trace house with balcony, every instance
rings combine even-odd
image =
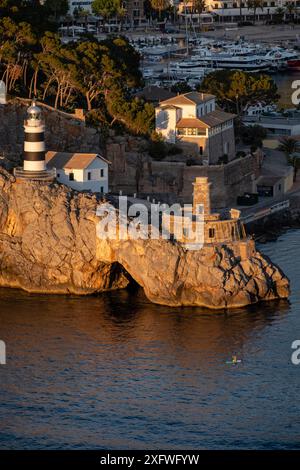
[[[162,135],[166,142],[179,144],[184,144],[184,147],[193,149],[193,155],[198,158],[200,164],[216,164],[222,161],[229,161],[235,158],[234,114],[228,113],[221,110],[216,107],[216,96],[197,92],[189,92],[163,101],[155,108],[156,116],[156,131]]]

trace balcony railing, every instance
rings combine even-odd
[[[192,128],[181,128],[177,130],[177,135],[180,136],[198,137],[199,136],[206,136],[206,129]]]

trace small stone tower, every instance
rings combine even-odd
[[[240,211],[235,209],[231,209],[228,214],[221,214],[216,212],[212,212],[211,207],[211,197],[210,190],[211,184],[208,179],[208,177],[196,177],[195,183],[193,183],[194,188],[193,209],[193,215],[199,215],[199,205],[203,206],[204,236],[204,244],[222,244],[224,243],[234,245],[238,252],[243,244],[241,242],[245,243],[248,251],[249,243],[245,230],[244,225],[240,219]]]
[[[211,209],[210,188],[211,184],[209,182],[207,177],[196,177],[195,183],[193,183],[194,188],[193,201],[193,214],[197,213],[197,205],[203,205],[203,211],[204,217],[211,215]]]

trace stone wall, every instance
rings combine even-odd
[[[234,128],[226,129],[221,133],[214,135],[209,138],[209,164],[217,164],[219,158],[225,154],[225,149],[224,147],[226,142],[228,145],[228,151],[227,153],[229,162],[235,158],[236,151],[235,147],[235,143]]]
[[[68,114],[54,110],[48,106],[42,105],[44,113],[46,125],[46,146],[48,150],[58,151],[81,152],[91,152],[100,153],[103,146],[103,140],[101,135],[96,129],[86,126],[82,120],[74,118]],[[0,155],[5,157],[15,164],[20,163],[23,150],[24,133],[23,124],[27,107],[30,101],[17,99],[10,102],[4,106],[0,106]]]
[[[243,195],[245,191],[253,192],[254,188],[254,182],[257,165],[256,156],[249,156],[235,160],[226,165],[202,166],[188,166],[182,163],[160,162],[152,162],[150,165],[150,173],[145,171],[141,184],[141,192],[145,194],[156,194],[163,202],[173,202],[178,201],[182,203],[192,203],[193,191],[193,184],[196,177],[208,177],[212,184],[211,191],[212,207],[217,209],[230,206],[236,203],[236,199],[238,195]]]
[[[138,146],[143,144],[135,140],[135,148],[128,148],[128,142],[116,143],[107,143],[107,158],[112,161],[110,185],[113,192],[121,190],[126,194],[138,192],[143,197],[148,195],[163,202],[172,203],[176,202],[185,203],[191,203],[193,195],[193,184],[196,177],[208,177],[212,185],[211,189],[212,207],[217,209],[229,206],[236,203],[237,196],[242,195],[247,191],[254,192],[254,182],[258,167],[257,157],[252,155],[232,161],[226,165],[200,166],[201,165],[187,166],[183,158],[181,162],[152,161],[147,154],[139,151]]]

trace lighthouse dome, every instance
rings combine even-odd
[[[36,120],[41,120],[42,116],[42,112],[41,108],[37,106],[35,102],[33,102],[31,106],[28,108],[27,113],[27,119]]]

